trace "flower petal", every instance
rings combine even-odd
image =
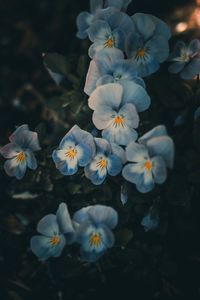
[[[200,54],[197,55],[193,58],[191,60],[185,67],[181,72],[180,75],[182,79],[191,79],[193,78],[200,73]]]
[[[37,167],[37,161],[33,153],[30,149],[28,149],[24,152],[26,156],[26,161],[27,165],[30,169],[35,170]]]
[[[42,234],[46,236],[47,237],[52,237],[60,234],[58,223],[57,220],[56,215],[52,214],[49,214],[45,216],[38,222],[37,227],[37,231]]]
[[[113,77],[114,76],[108,75],[104,75],[98,79],[96,83],[96,87],[107,84],[112,83],[116,82],[115,81]]]
[[[125,164],[126,162],[126,155],[124,149],[122,147],[115,143],[111,143],[112,154],[113,154],[117,156],[121,159],[122,164]]]
[[[110,70],[111,65],[115,62],[119,60],[124,59],[124,55],[122,51],[118,49],[114,48],[105,48],[105,50],[103,51],[98,52],[94,58],[102,74],[107,74],[108,70]],[[103,60],[103,64],[102,63]],[[101,66],[103,65],[103,67]]]
[[[105,224],[108,228],[113,229],[115,228],[118,222],[118,214],[115,209],[111,208],[113,207],[97,204],[90,207],[90,210],[89,208],[88,213],[92,220],[96,225],[101,224]]]
[[[138,49],[140,49],[144,47],[144,43],[142,37],[139,33],[135,32],[134,33],[128,34],[125,41],[125,51],[129,59],[130,58],[135,58],[135,57],[137,53]]]
[[[151,102],[150,98],[145,89],[141,86],[133,82],[128,81],[123,83],[123,91],[122,104],[131,103],[135,106],[138,112],[141,112],[149,108]]]
[[[158,156],[152,158],[152,171],[154,179],[155,182],[159,184],[160,184],[164,183],[167,177],[167,171],[165,162],[162,157]]]
[[[57,211],[56,214],[57,220],[59,227],[60,232],[63,234],[69,233],[73,233],[74,232],[74,228],[72,224],[71,218],[69,213],[68,208],[66,204],[62,202],[59,206]]]
[[[195,39],[191,41],[190,42],[188,46],[188,55],[191,56],[198,53],[200,50],[200,41],[197,39]]]
[[[124,31],[120,28],[117,28],[113,30],[114,46],[114,47],[119,49],[123,51],[124,51],[124,47],[126,35]]]
[[[95,111],[94,111],[92,116],[92,120],[97,129],[101,130],[104,129],[109,126],[112,121],[114,116],[116,115],[116,111],[114,111],[111,107],[105,106],[107,107],[102,107]]]
[[[143,162],[148,159],[149,159],[149,155],[148,150],[146,147],[135,142],[131,142],[126,148],[126,157],[128,161],[135,162]]]
[[[122,116],[124,123],[129,127],[133,128],[137,128],[139,124],[139,116],[136,109],[135,105],[131,103],[127,103],[122,106],[121,107],[118,113],[121,117]]]
[[[133,32],[135,31],[135,27],[130,17],[126,14],[120,11],[117,11],[116,9],[115,13],[114,13],[109,17],[108,22],[112,30],[116,29],[117,28],[121,28],[119,29],[123,30],[126,35],[131,32]]]
[[[109,25],[106,21],[100,20],[98,20],[93,22],[88,31],[88,35],[90,40],[96,44],[97,42],[97,45],[101,44],[103,45],[107,40],[108,37],[112,35],[112,33],[111,29]]]
[[[168,25],[163,21],[155,16],[151,15],[148,14],[148,17],[152,19],[156,26],[154,33],[154,35],[160,35],[164,37],[165,39],[169,40],[171,36],[171,33]]]
[[[106,139],[111,143],[114,143],[125,146],[129,144],[131,142],[136,140],[138,136],[137,132],[132,128],[128,126],[124,123],[123,126],[121,125],[115,127],[113,121],[113,123],[102,131],[102,137]]]
[[[137,190],[142,193],[146,193],[152,190],[153,189],[155,184],[154,183],[153,177],[151,172],[149,171],[145,171],[143,175],[143,180],[140,180],[136,185]]]
[[[60,234],[59,239],[59,243],[53,246],[52,246],[49,238],[44,236],[35,236],[31,238],[31,249],[36,256],[41,260],[43,261],[49,258],[50,257],[59,257],[65,245],[66,241],[64,236]]]
[[[0,154],[5,158],[10,158],[8,159],[16,157],[21,151],[23,151],[21,147],[18,145],[14,143],[10,143],[4,146],[0,149]]]
[[[90,63],[89,68],[86,79],[85,87],[84,88],[84,92],[88,95],[90,95],[96,88],[96,84],[98,80],[99,78],[100,80],[101,75],[95,61],[93,59]]]
[[[143,182],[144,173],[144,169],[142,164],[140,163],[132,164],[134,163],[130,163],[126,165],[125,165],[122,171],[122,176],[128,181],[132,183],[139,184],[142,180]]]
[[[156,24],[155,23],[149,15],[142,13],[137,13],[132,16],[132,19],[136,27],[136,29],[142,36],[144,40],[145,41],[149,40],[154,34],[156,28]]]
[[[20,144],[22,143],[22,136],[23,138],[22,132],[25,130],[27,130],[28,132],[29,128],[27,124],[23,124],[25,125],[22,125],[18,127],[17,128],[11,135],[9,138],[10,142]]]
[[[138,70],[138,75],[141,77],[146,77],[152,74],[153,73],[155,73],[160,67],[159,63],[157,59],[157,58],[150,56],[149,56],[148,60],[147,60],[143,63],[141,63],[137,64]]]
[[[169,54],[169,49],[168,40],[161,36],[155,36],[145,44],[145,49],[147,49],[147,52],[158,60],[159,63],[161,63],[165,61],[168,58]]]
[[[169,72],[175,74],[176,74],[182,71],[186,64],[186,62],[176,62],[172,64],[171,64],[168,69]]]
[[[52,156],[53,159],[56,165],[56,168],[59,169],[60,172],[65,175],[72,175],[76,173],[78,169],[78,165],[77,167],[78,161],[76,155],[72,158],[71,158],[68,156],[66,156],[66,151],[64,150],[54,150]]]
[[[85,39],[88,35],[88,30],[92,22],[93,18],[93,17],[90,13],[86,12],[81,12],[77,17],[76,22],[76,26],[77,24],[78,31],[76,35],[77,37],[81,39]]]
[[[23,178],[26,171],[27,166],[26,161],[26,160],[23,162],[17,161],[17,159],[15,158],[8,160],[4,163],[4,167],[5,171],[6,172],[8,176],[14,176],[19,180]]]
[[[73,136],[68,132],[62,139],[59,145],[59,147],[62,151],[63,150],[71,148],[74,148],[76,144],[76,142]]]
[[[107,154],[105,155],[111,154],[111,146],[109,142],[106,139],[98,138],[93,139],[95,140],[95,142],[97,149],[97,153],[102,153]]]
[[[97,87],[97,89],[91,94],[89,99],[88,100],[88,104],[90,108],[94,110],[98,110],[99,108],[107,106],[112,108],[113,110],[117,110],[119,107],[121,102],[123,90],[122,86],[116,83],[111,83],[106,85]]]
[[[118,175],[121,171],[122,167],[122,163],[120,158],[117,156],[113,154],[112,154],[108,156],[108,162],[107,166],[108,174],[112,176],[114,176]]]
[[[105,179],[107,175],[107,171],[106,167],[103,168],[97,167],[97,165],[96,161],[93,161],[85,167],[84,170],[86,178],[90,179],[93,184],[98,185],[102,184]]]
[[[80,145],[77,145],[75,149],[76,149],[77,153],[76,154],[78,161],[79,166],[83,167],[87,165],[92,159],[92,154],[91,150],[87,145],[83,144],[78,144]]]
[[[86,206],[88,207],[84,207],[75,212],[73,216],[73,222],[75,222],[79,224],[83,223],[87,221],[88,223],[90,220],[90,218],[88,213],[89,209],[93,206]]]
[[[103,0],[90,0],[90,10],[92,14],[94,14],[100,9],[103,7]]]
[[[186,45],[183,41],[179,41],[175,44],[174,49],[172,53],[171,52],[168,58],[168,61],[175,61],[176,59],[181,57],[182,56],[182,52],[183,54],[186,50]]]
[[[142,144],[146,144],[148,140],[151,140],[149,139],[156,137],[165,136],[169,135],[167,133],[166,126],[164,125],[159,125],[155,127],[146,133],[141,137],[138,140],[138,142]]]
[[[150,139],[147,143],[147,146],[150,152],[151,156],[161,156],[164,160],[169,168],[172,168],[174,163],[174,145],[173,141],[170,137],[166,136],[162,137],[158,137]]]

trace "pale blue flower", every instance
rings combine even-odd
[[[84,90],[87,95],[90,95],[98,86],[103,85],[109,83],[120,83],[123,87],[123,83],[128,81],[132,81],[145,87],[145,83],[141,78],[137,76],[137,69],[136,65],[131,61],[133,60],[124,59],[124,55],[121,50],[114,48],[109,49],[105,49],[102,51],[97,52],[90,64],[87,76]]]
[[[74,125],[70,131],[65,135],[61,141],[59,146],[59,150],[54,150],[52,156],[57,168],[62,174],[67,175],[72,175],[76,173],[78,169],[78,166],[84,167],[90,162],[95,154],[95,145],[93,137],[90,133],[80,129],[77,125]]]
[[[121,156],[120,152],[118,156],[114,154],[112,153],[112,149],[111,145],[107,140],[99,138],[95,138],[96,148],[96,154],[93,158],[93,159],[85,168],[85,176],[89,179],[90,179],[93,184],[98,185],[102,184],[108,174],[112,176],[115,176],[119,174],[122,168],[122,161],[120,157],[119,156]]]
[[[125,12],[128,6],[132,0],[106,0],[104,5],[104,1],[102,0],[90,0],[90,13],[85,11],[80,13],[77,18],[76,21],[77,26],[78,30],[76,36],[81,39],[85,39],[88,35],[88,30],[94,20],[95,14],[97,14],[102,8],[113,7],[117,9],[120,9]]]
[[[22,125],[16,129],[13,134],[9,137],[10,143],[1,148],[0,152],[3,157],[8,159],[4,164],[4,168],[8,176],[14,176],[18,179],[22,179],[26,171],[27,167],[33,170],[37,169],[37,162],[33,153],[33,152],[41,149],[39,145],[38,136],[36,132],[30,131],[28,125]]]
[[[56,257],[60,256],[65,245],[74,242],[75,235],[75,231],[69,214],[67,206],[65,203],[61,203],[56,213],[57,214],[51,214],[47,215],[40,220],[37,226],[37,231],[42,235],[37,235],[32,237],[30,243],[31,249],[38,259],[42,261],[46,260],[51,257]]]
[[[76,225],[76,240],[81,246],[80,251],[81,257],[85,260],[89,262],[94,262],[100,258],[106,251],[107,249],[112,247],[115,239],[113,234],[111,230],[115,228],[118,222],[118,215],[116,211],[112,207],[101,205],[92,205],[94,206],[89,206],[81,209],[75,213],[73,217],[73,221]]]
[[[100,86],[90,95],[88,102],[90,108],[94,110],[93,117],[93,122],[97,129],[102,130],[102,137],[113,143],[121,145],[126,145],[133,141],[137,140],[137,133],[135,129],[139,124],[139,119],[138,112],[144,111],[149,107],[150,103],[150,99],[145,89],[139,85],[133,82],[128,81],[124,82],[123,86],[117,83],[112,83]]]
[[[128,181],[135,184],[138,191],[142,193],[146,193],[150,191],[155,187],[155,183],[160,184],[164,183],[167,177],[167,167],[172,168],[174,159],[174,146],[173,142],[171,138],[167,136],[165,126],[158,126],[152,130],[139,139],[139,143],[131,142],[126,148],[126,155],[127,161],[132,162],[125,165],[122,171],[123,177]]]
[[[186,44],[182,41],[180,41],[176,43],[174,50],[169,56],[168,61],[173,61],[173,65],[172,63],[169,68],[169,72],[174,73],[180,73],[180,77],[183,79],[191,79],[195,77],[196,75],[200,73],[200,41],[197,39],[193,39],[189,44],[187,48]]]
[[[124,44],[126,36],[131,32],[133,32],[133,27],[131,19],[128,15],[111,7],[102,10],[96,14],[94,22],[91,25],[88,31],[89,38],[93,43],[89,49],[89,56],[92,58],[99,51],[103,49],[110,48],[116,48],[124,50]]]
[[[168,40],[171,36],[169,28],[164,22],[157,18],[151,15],[139,13],[137,13],[132,16],[133,24],[135,31],[127,36],[126,40],[126,44],[125,48],[127,56],[137,65],[138,71],[138,76],[145,77],[155,72],[159,69],[159,65],[167,59],[169,54],[169,49]]]

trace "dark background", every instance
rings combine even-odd
[[[4,300],[49,299],[49,300],[102,298],[145,299],[200,299],[200,293],[200,220],[199,216],[200,212],[200,150],[199,123],[194,125],[190,119],[182,128],[174,129],[174,119],[185,109],[189,107],[198,91],[194,82],[183,83],[176,76],[168,76],[166,66],[162,66],[159,74],[147,79],[147,87],[152,99],[152,106],[149,113],[145,114],[142,130],[147,130],[161,123],[165,123],[176,144],[176,161],[174,170],[170,174],[168,180],[161,189],[156,189],[148,195],[144,196],[132,190],[126,208],[121,207],[119,196],[115,191],[117,186],[116,182],[110,182],[110,189],[107,185],[89,193],[80,189],[82,183],[79,178],[54,180],[44,172],[42,179],[32,178],[29,172],[21,182],[5,175],[2,165],[4,161],[1,157],[0,182],[1,199],[0,218],[0,298]],[[58,91],[43,65],[42,53],[57,52],[65,55],[75,72],[74,62],[78,61],[80,55],[86,54],[90,42],[76,39],[76,17],[82,10],[88,10],[88,1],[69,0],[45,1],[15,1],[7,0],[0,3],[0,146],[8,143],[8,137],[16,125],[29,124],[32,131],[40,124],[45,124],[48,134],[53,136],[51,117],[44,108],[47,100]],[[66,249],[61,258],[51,259],[46,263],[39,263],[29,248],[30,237],[36,233],[36,223],[46,214],[55,212],[60,202],[68,202],[71,212],[90,203],[92,194],[94,199],[120,210],[120,223],[116,246],[96,264],[89,264],[78,261],[78,247]],[[129,15],[136,12],[150,13],[164,19],[170,24],[174,12],[185,5],[192,5],[195,1],[182,0],[164,1],[134,0],[128,10]],[[161,197],[161,217],[160,228],[154,232],[146,233],[140,225],[141,219],[154,200]],[[13,196],[27,190],[40,195],[37,199],[24,199]],[[194,32],[189,32],[183,38],[190,39],[194,36]],[[122,236],[129,236],[130,232],[133,237],[124,241]],[[49,143],[39,140],[45,146]]]

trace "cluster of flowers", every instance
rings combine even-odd
[[[61,203],[56,213],[57,214],[48,214],[40,220],[37,226],[37,231],[42,235],[33,236],[31,239],[31,248],[33,252],[39,259],[43,261],[51,257],[56,257],[60,256],[66,244],[70,245],[75,242],[79,243],[81,245],[80,250],[81,257],[88,262],[94,262],[104,254],[107,249],[112,247],[114,243],[114,236],[112,231],[116,226],[118,222],[118,214],[114,209],[108,206],[100,205],[95,205],[86,207],[79,210],[74,214],[72,220],[68,211],[67,205],[65,203]]]
[[[83,166],[85,175],[93,184],[97,185],[102,184],[108,174],[112,176],[115,176],[121,172],[124,178],[128,181],[136,184],[137,190],[143,193],[148,192],[153,189],[155,183],[161,184],[166,180],[167,172],[167,167],[172,168],[173,166],[174,154],[174,147],[172,139],[167,134],[165,126],[161,125],[156,127],[138,139],[138,143],[134,141],[137,135],[135,132],[134,139],[124,133],[121,140],[129,143],[125,149],[118,144],[103,138],[95,138],[89,133],[80,129],[76,124],[63,138],[59,146],[59,150],[54,150],[53,155],[53,159],[60,172],[65,175],[71,175],[76,173],[78,169],[78,165]],[[109,84],[104,87],[109,89]],[[115,99],[119,96],[117,92]],[[101,121],[103,125],[105,122]]]
[[[88,36],[92,43],[89,49],[89,55],[91,59],[84,89],[85,93],[89,96],[88,103],[89,108],[93,110],[92,120],[96,128],[101,131],[101,137],[95,137],[90,133],[81,129],[76,124],[66,134],[61,141],[58,149],[54,150],[52,156],[57,169],[64,175],[72,175],[76,173],[79,166],[84,168],[85,175],[93,184],[98,185],[103,183],[107,175],[116,176],[121,172],[125,180],[135,184],[138,191],[144,193],[151,191],[156,184],[163,184],[167,176],[167,168],[172,168],[174,159],[174,145],[172,140],[168,135],[164,125],[159,125],[139,138],[136,130],[139,125],[139,113],[148,109],[151,103],[143,78],[157,71],[161,63],[167,60],[175,62],[168,68],[171,73],[179,73],[182,78],[187,79],[192,78],[200,72],[200,42],[196,40],[191,41],[188,47],[182,42],[178,42],[170,56],[168,41],[171,35],[168,25],[156,17],[148,14],[137,13],[130,17],[125,12],[131,0],[90,0],[91,13],[83,12],[77,17],[78,37],[82,39]],[[38,224],[37,230],[43,236],[34,236],[31,240],[31,248],[41,261],[51,257],[56,257],[60,255],[65,245],[77,242],[81,245],[81,257],[90,262],[97,260],[114,242],[114,237],[111,231],[117,224],[118,220],[117,212],[111,207],[100,205],[94,205],[83,208],[76,212],[71,220],[66,204],[61,203],[55,215],[51,214],[44,217]],[[36,169],[37,163],[32,151],[40,150],[37,133],[30,131],[27,125],[22,125],[9,137],[10,143],[3,147],[0,152],[7,160],[4,165],[6,173],[19,179],[23,177],[27,168]],[[158,215],[154,220],[149,212],[143,219],[141,223],[147,231],[157,226],[159,219]]]
[[[126,69],[131,68],[131,62],[137,66],[137,74],[141,77],[145,77],[155,72],[159,69],[159,64],[166,60],[174,62],[169,68],[169,72],[174,73],[180,73],[181,79],[191,79],[200,73],[200,41],[197,39],[191,41],[188,46],[182,41],[178,41],[173,51],[169,56],[169,50],[168,41],[171,35],[169,28],[163,21],[154,16],[147,14],[137,13],[130,17],[125,13],[129,4],[133,1],[129,0],[90,0],[90,7],[91,13],[85,12],[80,13],[77,19],[77,24],[78,30],[77,37],[83,39],[88,36],[93,43],[89,50],[89,55],[92,59],[101,49],[110,48],[116,48],[124,51],[130,61],[126,63]],[[101,80],[97,81],[97,86],[103,83],[112,82],[110,78],[104,76]],[[103,66],[100,70],[100,76],[111,75],[108,70],[102,71]],[[117,72],[119,67],[114,65],[110,70],[111,71]],[[90,69],[95,69],[94,62]],[[97,62],[97,71],[99,71],[99,67]],[[115,80],[120,77],[113,76]],[[94,58],[95,62],[99,58]],[[99,77],[95,70],[97,77]]]

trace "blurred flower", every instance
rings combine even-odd
[[[33,156],[33,151],[37,151],[41,149],[39,145],[38,136],[36,132],[30,131],[28,125],[22,125],[17,128],[9,138],[10,143],[1,148],[0,152],[3,157],[8,159],[4,164],[4,168],[8,176],[14,176],[18,179],[22,179],[26,171],[27,167],[33,170],[37,169],[37,162],[34,155]]]
[[[185,44],[183,41],[181,41],[177,42],[175,46],[174,50],[169,56],[168,61],[170,61],[174,62],[169,68],[169,72],[174,73],[180,73],[180,77],[183,79],[191,79],[195,77],[196,75],[200,73],[200,41],[197,39],[193,39],[189,44],[187,48]]]
[[[96,14],[94,22],[91,25],[88,31],[89,38],[93,43],[89,49],[89,55],[91,58],[99,51],[103,49],[109,48],[116,48],[124,50],[124,45],[125,39],[128,33],[132,32],[134,28],[133,29],[131,18],[126,14],[117,10],[112,7],[108,7],[108,8],[100,11]]]
[[[170,31],[168,25],[156,17],[147,14],[137,13],[132,16],[134,32],[128,35],[126,39],[125,51],[128,57],[137,65],[138,71],[138,76],[145,77],[155,72],[159,69],[159,64],[165,61],[168,57],[169,53],[169,49],[168,40],[171,36]]]
[[[86,38],[88,34],[88,30],[92,23],[94,19],[95,14],[101,9],[104,7],[114,7],[121,10],[125,11],[132,0],[107,0],[105,1],[105,5],[103,5],[104,0],[90,0],[90,13],[89,13],[85,11],[80,13],[77,18],[76,21],[77,26],[78,30],[76,36],[81,39],[85,39]]]
[[[126,159],[132,163],[129,163],[123,168],[122,173],[123,177],[128,181],[136,184],[137,190],[142,193],[146,193],[150,191],[154,188],[155,183],[162,184],[166,180],[167,174],[167,167],[173,168],[174,152],[174,146],[173,142],[171,138],[167,136],[166,130],[164,126],[157,126],[152,130],[147,133],[139,139],[139,143],[132,142],[127,146],[126,151]]]
[[[30,246],[33,253],[37,256],[39,260],[46,260],[50,257],[56,257],[60,256],[63,249],[66,243],[71,244],[74,240],[75,234],[74,236],[75,231],[73,227],[66,203],[61,203],[56,213],[57,214],[51,214],[47,215],[40,220],[37,226],[37,231],[42,235],[37,235],[32,237],[30,242]]]
[[[100,258],[104,254],[107,249],[112,247],[115,239],[113,234],[111,230],[115,228],[118,222],[118,215],[116,211],[112,207],[101,205],[92,205],[94,206],[89,206],[81,209],[76,212],[73,217],[73,221],[76,225],[76,240],[81,246],[80,251],[81,257],[85,260],[89,262],[94,262]]]
[[[57,168],[62,174],[67,175],[72,175],[76,173],[78,169],[78,165],[83,167],[87,165],[92,159],[95,153],[95,146],[93,136],[89,133],[85,131],[80,129],[77,125],[74,125],[68,133],[64,136],[59,145],[59,150],[54,150],[52,156]]]
[[[96,154],[93,159],[85,168],[85,176],[89,179],[90,179],[93,184],[98,185],[102,184],[105,179],[107,175],[107,173],[112,176],[115,176],[119,174],[122,168],[122,162],[120,158],[116,155],[112,153],[112,149],[110,144],[107,140],[99,138],[95,138],[96,148]]]
[[[76,21],[77,26],[78,30],[76,36],[81,39],[85,39],[86,38],[88,34],[88,30],[93,20],[94,16],[97,11],[103,7],[103,0],[90,0],[90,12],[92,13],[89,13],[85,11],[80,13],[77,18]]]
[[[106,139],[111,142],[122,145],[126,145],[133,141],[137,140],[137,132],[133,129],[138,127],[139,122],[139,118],[138,113],[145,110],[149,107],[150,103],[150,99],[145,89],[139,85],[133,82],[128,81],[123,83],[123,87],[117,83],[112,83],[98,87],[90,96],[88,103],[90,108],[94,110],[93,117],[93,122],[97,129],[102,130],[102,137]]]
[[[137,68],[135,64],[130,60],[124,59],[124,55],[123,52],[115,48],[107,49],[97,52],[90,64],[87,76],[84,90],[87,95],[90,95],[98,86],[103,85],[109,83],[118,83],[123,85],[124,81],[132,81],[145,87],[145,83],[141,78],[137,76]]]
[[[178,33],[183,32],[188,28],[188,24],[185,22],[181,22],[177,24],[175,28],[177,32],[180,32]]]
[[[158,214],[154,216],[150,213],[152,212],[148,212],[144,218],[142,219],[141,224],[144,228],[144,229],[146,232],[150,230],[154,230],[158,225],[159,221],[159,216]]]

